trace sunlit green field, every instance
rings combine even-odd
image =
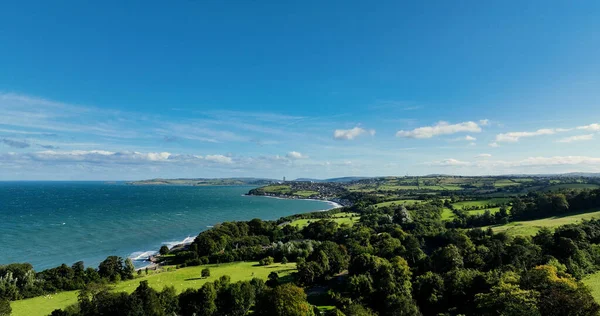
[[[441,219],[444,220],[450,220],[454,218],[455,216],[451,209],[444,207],[441,215]]]
[[[327,218],[334,221],[341,225],[343,224],[352,225],[357,222],[358,222],[360,218],[359,214],[355,213],[342,212],[333,215],[332,218]],[[290,224],[299,228],[303,228],[307,226],[312,222],[316,222],[323,219],[298,219],[291,222]]]
[[[296,271],[296,263],[290,263],[283,265],[279,263],[267,266],[258,266],[256,262],[237,262],[235,263],[189,267],[174,270],[170,272],[163,272],[140,277],[133,280],[124,281],[119,283],[114,286],[114,291],[122,291],[130,293],[134,291],[142,280],[147,280],[150,286],[158,290],[162,290],[166,286],[173,286],[179,292],[189,288],[200,288],[204,283],[213,281],[224,275],[229,275],[232,282],[249,280],[255,277],[265,279],[273,271],[278,273],[280,277],[288,275]],[[77,302],[78,291],[71,291],[50,295],[12,302],[13,316],[29,316],[46,315],[50,314],[53,310],[63,308]],[[211,272],[211,277],[204,279],[200,277],[202,269],[209,267]]]
[[[596,272],[596,273],[590,275],[586,277],[582,280],[584,284],[585,284],[590,288],[591,292],[591,293],[596,301],[596,302],[600,302],[600,272]]]
[[[600,218],[600,213],[597,209],[582,213],[574,214],[569,216],[553,217],[537,220],[512,222],[501,226],[493,226],[492,228],[494,232],[506,232],[511,235],[535,235],[541,228],[545,227],[554,228],[558,226],[577,223],[585,219]]]
[[[419,200],[413,200],[409,199],[407,200],[397,200],[384,202],[375,204],[374,206],[377,207],[382,207],[394,205],[403,205],[420,203],[423,201]]]
[[[550,186],[544,189],[544,191],[554,191],[564,189],[580,189],[578,190],[585,189],[595,189],[600,187],[600,186],[596,184],[576,183],[569,183],[567,184],[558,184]]]
[[[453,203],[454,208],[457,209],[477,207],[484,207],[487,205],[491,205],[505,203],[511,202],[509,198],[492,198],[490,199],[481,200],[473,201],[464,201]]]

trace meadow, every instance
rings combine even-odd
[[[352,226],[355,223],[359,221],[360,217],[358,213],[343,212],[332,215],[329,219],[334,221],[340,225],[345,224]],[[299,219],[292,221],[289,225],[295,226],[301,229],[309,225],[310,223],[318,221],[323,219],[317,219],[313,218],[311,219]]]
[[[596,302],[600,302],[600,272],[596,272],[586,277],[581,281],[590,288],[592,296],[593,296],[596,301]]]
[[[583,220],[588,220],[594,218],[600,218],[600,211],[596,210],[590,210],[585,212],[576,213],[566,216],[556,216],[537,220],[523,221],[516,221],[504,225],[492,226],[492,230],[495,232],[505,232],[511,235],[525,235],[529,236],[534,235],[543,227],[554,228],[562,225],[579,223]]]
[[[384,207],[394,205],[404,205],[420,203],[422,202],[421,200],[405,199],[401,200],[396,200],[379,203],[378,203],[373,206],[378,207]]]
[[[280,277],[287,276],[296,271],[296,263],[282,264],[278,263],[267,266],[259,266],[257,262],[234,262],[236,263],[202,265],[204,266],[189,267],[177,269],[171,266],[172,271],[163,270],[162,272],[143,275],[132,280],[123,281],[113,285],[113,291],[131,293],[136,289],[140,281],[147,280],[150,286],[155,289],[160,291],[166,286],[173,286],[178,293],[188,288],[200,288],[204,283],[214,281],[224,275],[230,276],[232,282],[248,280],[255,278],[266,279],[271,272],[277,272]],[[12,312],[12,316],[29,316],[46,315],[50,314],[53,310],[65,307],[77,303],[78,291],[68,291],[60,293],[11,302]],[[210,268],[211,276],[207,278],[201,278],[201,270],[205,268]]]

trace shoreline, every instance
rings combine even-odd
[[[257,195],[245,194],[242,196],[251,197],[261,197],[278,199],[287,200],[298,200],[315,201],[324,202],[330,205],[331,207],[327,209],[321,210],[317,210],[314,212],[323,211],[327,211],[332,209],[344,207],[344,206],[334,201],[330,200],[319,199],[303,198],[286,197],[282,196]]]
[[[152,269],[156,269],[162,266],[160,263],[155,262],[155,258],[159,252],[158,250],[156,251],[149,251],[143,252],[132,258],[131,255],[137,253],[135,252],[126,257],[132,259],[133,262],[144,263],[149,263],[146,265],[136,267],[136,271],[139,270],[143,270],[147,268]],[[254,195],[244,194],[241,196],[250,197],[262,197],[278,199],[289,200],[297,200],[316,201],[323,202],[327,203],[330,207],[326,209],[316,210],[310,212],[322,212],[334,209],[343,207],[344,206],[334,201],[328,200],[315,199],[303,198],[290,198],[274,196]],[[188,236],[179,242],[168,242],[163,244],[168,246],[170,251],[171,250],[188,246],[195,240],[195,237]],[[142,254],[146,254],[152,252],[148,257],[142,258],[139,256]],[[212,224],[211,226],[207,226],[207,229],[213,228]],[[195,235],[196,236],[202,232],[202,231]],[[297,214],[303,214],[302,212]]]

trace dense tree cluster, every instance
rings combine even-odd
[[[361,214],[360,221],[353,226],[341,225],[328,218],[313,221],[302,229],[276,222],[258,220],[224,223],[200,234],[187,250],[171,252],[169,259],[183,265],[199,263],[256,260],[269,265],[273,262],[296,261],[298,270],[293,280],[283,280],[275,273],[271,273],[266,283],[260,280],[232,283],[225,276],[198,289],[189,289],[177,295],[172,288],[156,291],[143,282],[132,294],[112,293],[93,280],[116,280],[132,277],[127,263],[116,257],[108,257],[97,270],[63,266],[35,275],[25,266],[15,266],[9,278],[18,284],[19,291],[28,291],[40,276],[60,289],[85,287],[80,296],[78,305],[53,313],[57,315],[276,315],[311,315],[316,314],[303,290],[323,289],[329,305],[336,306],[329,314],[336,316],[456,315],[599,315],[600,307],[580,280],[586,275],[600,270],[600,220],[585,221],[579,224],[562,226],[555,230],[543,229],[531,237],[493,233],[491,229],[464,229],[454,223],[448,225],[441,220],[441,213],[446,203],[435,198],[408,206],[394,205],[383,207],[369,206],[368,200],[359,201],[348,209]],[[525,211],[509,215],[520,219],[564,212],[572,208],[589,207],[599,201],[600,189],[583,193],[572,192],[531,194],[513,201],[512,206]],[[5,287],[0,287],[1,293],[12,293]]]
[[[0,267],[0,299],[13,300],[28,298],[62,291],[82,289],[89,283],[112,282],[133,278],[135,269],[130,259],[124,260],[122,258],[110,255],[107,259],[101,262],[98,269],[90,268],[92,267],[85,268],[83,262],[77,262],[70,267],[64,264],[58,267],[49,269],[36,273],[31,265],[27,263],[21,264],[11,264]]]
[[[253,307],[255,316],[307,316],[314,315],[313,308],[306,300],[306,296],[303,289],[292,284],[276,285],[272,287],[267,286],[264,281],[257,279],[241,282],[231,283],[228,276],[224,276],[213,282],[206,283],[199,289],[188,289],[178,295],[173,287],[166,287],[161,291],[157,291],[150,287],[146,281],[142,281],[136,290],[131,294],[111,292],[106,286],[95,285],[86,287],[79,296],[77,305],[61,310],[54,311],[51,316],[98,316],[103,315],[120,316],[138,315],[157,316],[177,315],[190,316],[240,316],[247,315]]]

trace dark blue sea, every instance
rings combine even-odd
[[[136,266],[147,265],[142,259],[159,249],[162,244],[173,245],[185,240],[190,241],[200,232],[220,222],[238,220],[249,220],[254,218],[273,219],[292,214],[326,209],[330,207],[326,202],[305,200],[289,200],[244,196],[253,186],[212,186],[202,187],[180,186],[134,186],[121,183],[83,182],[0,182],[0,264],[16,262],[30,262],[37,271],[65,263],[69,265],[82,259],[86,265],[96,267],[108,254],[137,259]]]

